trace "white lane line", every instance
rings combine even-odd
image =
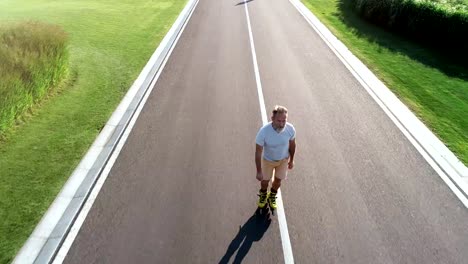
[[[265,124],[268,122],[267,119],[265,107],[264,98],[262,88],[259,71],[257,61],[255,49],[251,27],[248,9],[247,4],[247,2],[244,2],[245,9],[249,32],[249,36],[250,40],[252,55],[254,68],[258,94],[262,119],[262,123]]]
[[[279,225],[281,238],[284,257],[285,263],[290,264],[294,263],[293,255],[289,235],[285,213],[282,199],[281,190],[278,190],[277,196],[277,200],[278,204],[277,211]],[[251,26],[249,15],[247,2],[244,2],[249,33],[250,42],[252,54],[254,68],[257,87],[259,101],[262,120],[263,125],[267,124],[267,117],[262,88],[256,55]]]
[[[53,264],[62,264],[76,237],[90,210],[111,170],[133,127],[148,98],[151,93],[171,54],[190,19],[199,1],[197,1],[185,23],[170,50],[164,60],[156,76],[151,83],[149,88],[137,109],[121,139],[98,180],[83,208],[77,218],[59,251],[54,259]]]

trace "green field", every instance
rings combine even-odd
[[[115,0],[111,1],[71,0],[54,1],[50,0],[1,0],[0,5],[0,24],[7,24],[18,21],[42,21],[59,25],[69,34],[70,70],[69,77],[62,86],[38,106],[33,107],[32,114],[20,120],[20,124],[11,130],[6,139],[0,143],[0,256],[0,263],[9,263],[24,243],[67,179],[94,140],[121,99],[138,75],[185,5],[186,0]]]
[[[362,61],[427,125],[464,164],[468,164],[468,69],[466,65],[458,65],[446,57],[442,51],[433,50],[414,43],[380,28],[365,21],[356,15],[346,0],[302,0],[307,7]]]

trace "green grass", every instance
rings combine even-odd
[[[468,69],[466,65],[458,65],[449,59],[441,52],[420,46],[371,24],[364,21],[354,13],[346,0],[303,0],[304,4],[359,58],[433,131],[464,164],[468,164]]]
[[[0,263],[8,263],[13,259],[78,163],[139,73],[186,3],[186,0],[114,0],[110,1],[78,0],[2,0],[0,4],[0,23],[8,23],[27,20],[37,20],[59,25],[69,34],[70,70],[69,79],[57,90],[38,106],[33,107],[32,115],[24,118],[22,123],[11,130],[5,141],[0,142]]]

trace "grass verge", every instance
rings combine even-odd
[[[0,224],[0,263],[8,263],[13,259],[66,181],[132,83],[138,75],[187,2],[186,0],[104,0],[98,1],[84,0],[51,1],[45,0],[0,0],[0,23],[8,23],[27,20],[41,21],[59,25],[69,34],[70,78],[52,95],[42,102],[40,106],[33,107],[31,116],[24,119],[28,121],[11,130],[4,141],[0,142]]]

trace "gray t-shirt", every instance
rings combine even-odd
[[[295,129],[293,125],[287,122],[285,127],[283,131],[279,133],[274,129],[271,122],[261,128],[257,134],[255,143],[263,147],[263,158],[270,161],[276,161],[288,158],[289,156],[289,141],[294,139],[296,135]]]

